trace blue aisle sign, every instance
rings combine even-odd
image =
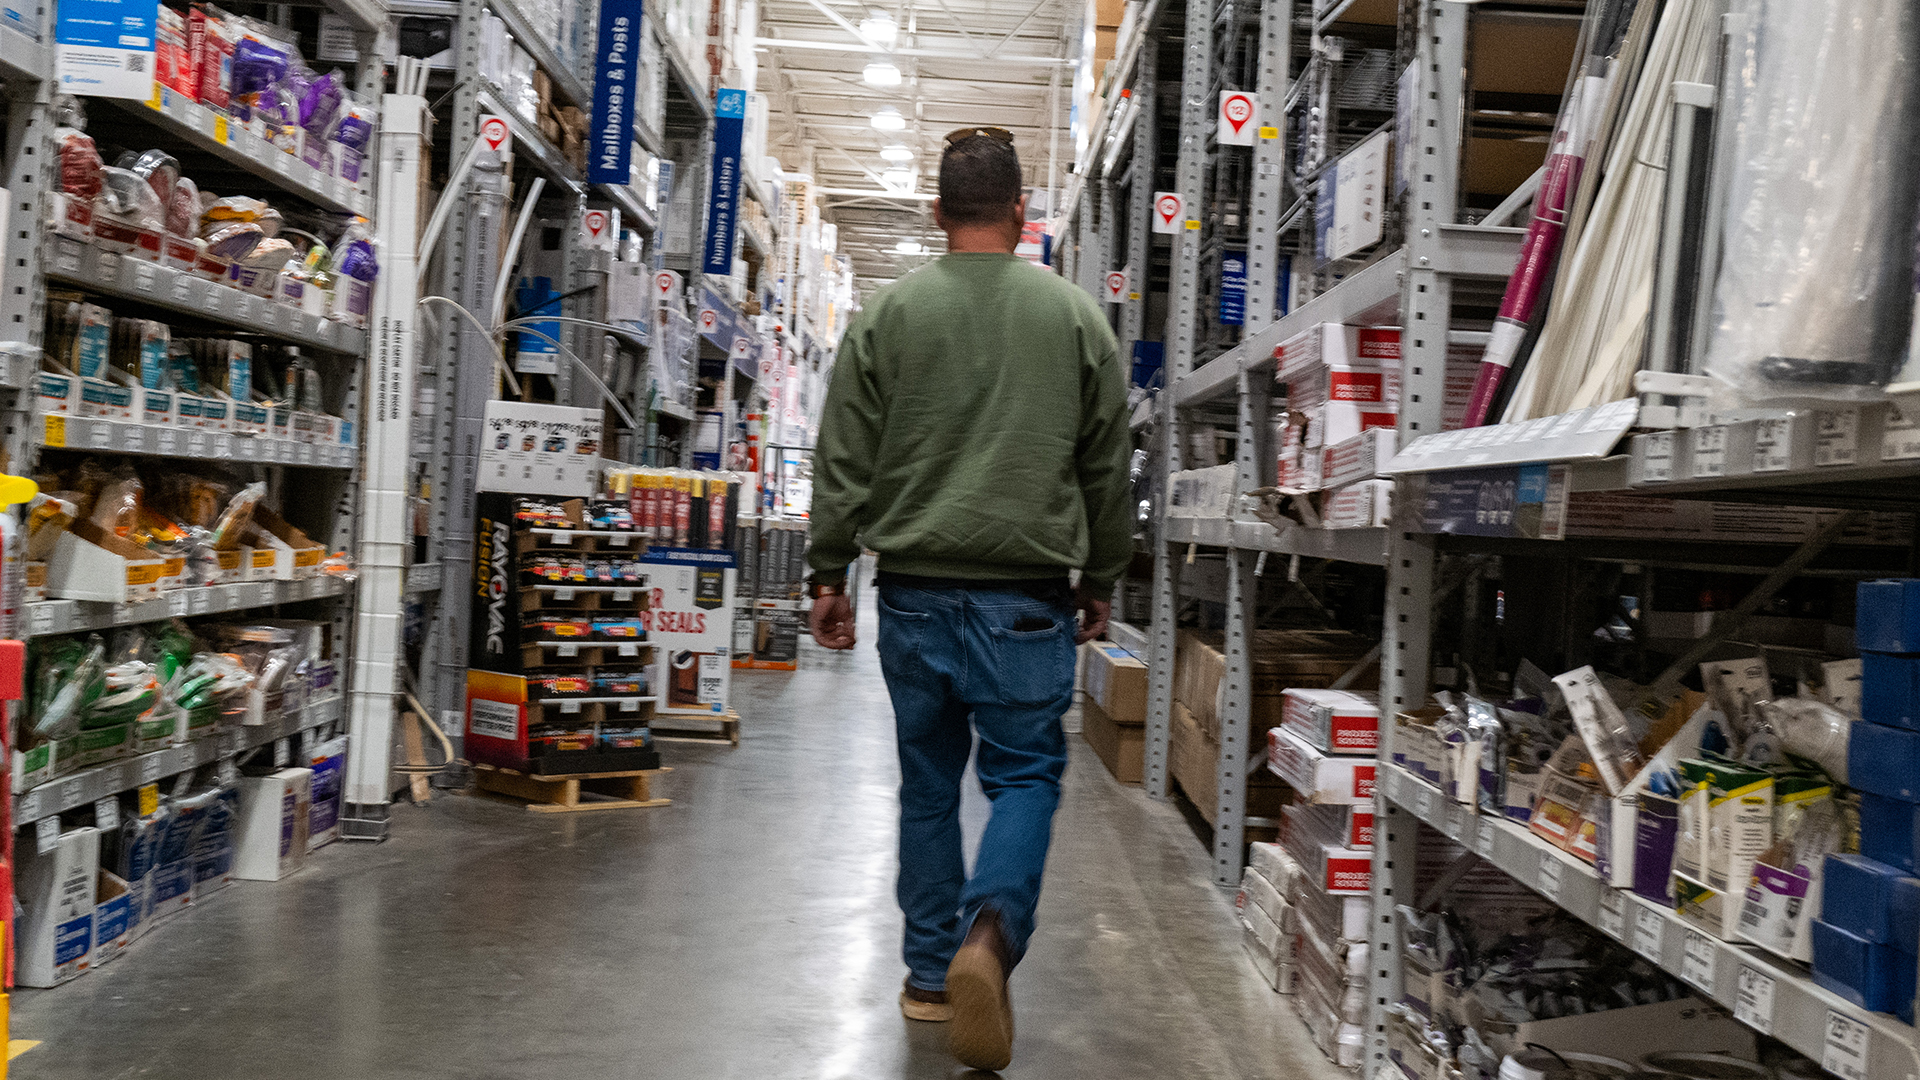
[[[156,0],[63,0],[57,7],[56,33],[56,75],[62,91],[82,95],[145,100],[155,95],[155,42],[158,6]]]
[[[716,94],[714,137],[707,230],[703,267],[704,273],[723,276],[732,274],[735,231],[741,182],[741,149],[747,95],[743,90],[722,88]]]
[[[1245,306],[1247,282],[1245,252],[1228,250],[1222,256],[1219,298],[1219,321],[1221,325],[1243,325],[1245,320]]]
[[[592,111],[590,125],[589,183],[627,185],[631,182],[632,119],[639,71],[642,18],[642,0],[601,0]]]

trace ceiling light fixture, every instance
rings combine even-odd
[[[896,42],[899,28],[897,22],[889,15],[883,12],[875,12],[857,24],[860,35],[872,44],[884,47],[890,47]]]
[[[919,242],[908,240],[901,240],[893,247],[896,253],[904,255],[920,255],[928,253],[928,248]]]
[[[880,87],[898,86],[902,80],[901,70],[890,61],[876,60],[866,65],[863,72],[863,79],[867,84]]]
[[[878,152],[882,159],[890,162],[903,163],[912,161],[915,156],[915,151],[904,144],[895,143],[884,147]]]
[[[906,119],[894,106],[889,105],[883,107],[871,116],[870,122],[872,127],[883,132],[897,132],[903,130],[906,126]]]

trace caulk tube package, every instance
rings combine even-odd
[[[1916,215],[1920,215],[1920,84],[1910,74],[1920,57],[1920,7],[1909,0],[1858,0],[1840,5],[1798,0],[1740,0],[1747,30],[1732,39],[1727,120],[1733,124],[1723,255],[1715,296],[1715,326],[1705,371],[1728,389],[1731,406],[1770,401],[1876,399],[1908,351],[1914,301]]]

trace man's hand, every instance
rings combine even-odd
[[[1081,615],[1081,628],[1075,636],[1076,644],[1081,644],[1099,637],[1107,631],[1111,607],[1110,599],[1100,597],[1089,592],[1084,585],[1076,588],[1075,604]]]
[[[851,650],[856,642],[854,612],[847,596],[840,593],[819,596],[815,599],[809,617],[809,629],[814,640],[821,646],[835,650]]]

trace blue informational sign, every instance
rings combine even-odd
[[[1245,308],[1247,281],[1245,252],[1229,250],[1224,252],[1222,256],[1219,298],[1219,321],[1221,325],[1243,325],[1245,320]]]
[[[1568,490],[1566,465],[1533,464],[1413,475],[1407,488],[1420,531],[1428,533],[1555,540],[1564,538]]]
[[[703,271],[708,274],[728,276],[732,273],[734,244],[741,179],[741,149],[747,95],[743,90],[723,88],[717,92],[715,104],[714,146],[710,176],[710,191]]]
[[[1292,292],[1292,255],[1283,255],[1278,258],[1276,278],[1275,318],[1280,318],[1290,314],[1290,304]]]
[[[55,34],[57,78],[61,91],[84,95],[144,100],[153,96],[155,79],[154,61],[158,4],[151,0],[64,0],[58,5]]]
[[[590,141],[588,179],[593,184],[629,185],[631,181],[632,120],[639,72],[642,25],[642,0],[601,0],[592,112],[589,123]]]

